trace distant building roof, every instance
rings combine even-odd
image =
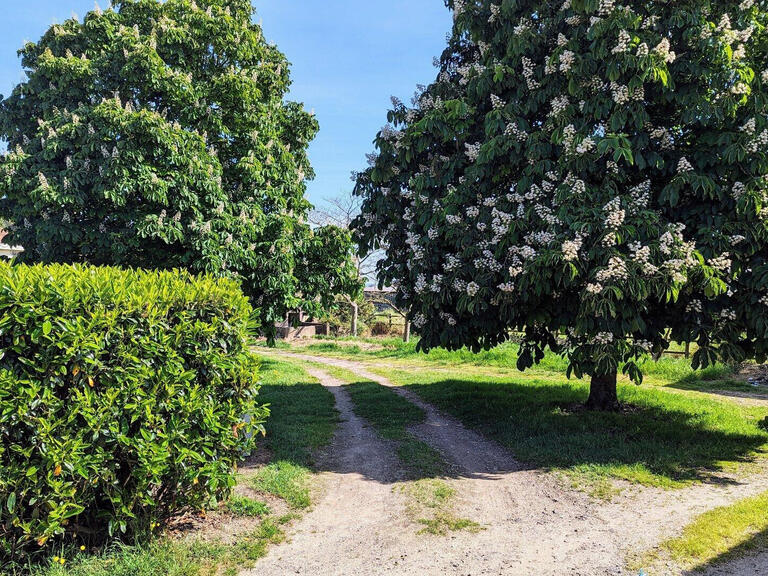
[[[364,293],[371,294],[376,294],[380,293],[387,294],[395,293],[396,289],[392,287],[386,287],[382,289],[378,289],[377,287],[364,287]]]
[[[3,242],[4,238],[8,235],[7,231],[0,229],[0,257],[11,258],[23,252],[23,247],[19,246],[11,246]]]

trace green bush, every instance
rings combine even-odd
[[[179,272],[149,272],[79,266],[13,266],[0,262],[0,568],[27,561],[63,545],[93,544],[111,537],[129,541],[148,534],[179,512],[201,508],[230,495],[238,458],[251,449],[255,432],[260,432],[268,410],[255,404],[257,365],[246,344],[253,311],[235,282]]]

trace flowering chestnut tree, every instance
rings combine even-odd
[[[0,214],[12,222],[10,241],[25,247],[21,260],[122,265],[156,268],[182,268],[238,277],[260,311],[264,325],[269,326],[289,308],[300,305],[311,311],[335,296],[324,289],[349,285],[348,267],[336,265],[349,256],[350,245],[344,234],[323,232],[318,239],[305,221],[311,207],[304,196],[306,179],[313,175],[305,149],[318,130],[316,119],[298,104],[284,101],[290,83],[289,65],[283,54],[266,42],[259,26],[253,24],[250,0],[120,0],[109,10],[89,12],[83,21],[74,18],[50,28],[38,43],[28,43],[20,52],[27,77],[0,106],[0,138],[7,140],[8,150],[0,159]],[[325,262],[311,255],[320,244],[333,251]]]
[[[495,347],[515,330],[524,333],[518,365],[521,370],[534,365],[548,347],[570,359],[569,375],[591,376],[590,408],[617,408],[616,380],[621,369],[639,384],[643,359],[668,347],[670,340],[698,343],[693,366],[755,358],[764,362],[768,353],[768,19],[765,1],[559,0],[451,0],[456,21],[435,82],[419,90],[410,107],[395,100],[368,169],[358,176],[356,191],[364,200],[363,214],[356,223],[358,240],[368,251],[384,246],[387,257],[380,262],[380,281],[398,286],[400,304],[409,308],[423,348]]]

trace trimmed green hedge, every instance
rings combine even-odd
[[[171,517],[186,510],[201,509],[231,493],[238,458],[251,449],[254,433],[260,432],[268,410],[255,404],[258,365],[246,346],[253,311],[236,282],[178,272],[150,272],[80,266],[13,266],[0,262],[0,568],[46,553],[54,546],[92,543],[114,537],[129,540],[150,533]]]

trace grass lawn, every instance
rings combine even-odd
[[[50,567],[32,570],[35,576],[235,576],[240,570],[249,566],[265,554],[269,544],[281,541],[283,536],[279,521],[265,519],[252,533],[241,536],[235,544],[198,540],[179,540],[163,539],[145,546],[115,546],[96,555],[77,554],[63,565],[52,559]]]
[[[666,554],[682,567],[691,570],[699,570],[722,563],[751,552],[767,550],[768,546],[768,492],[755,497],[742,500],[732,505],[715,509],[701,515],[685,528],[681,536],[664,542],[660,548],[662,554]]]
[[[321,447],[329,443],[332,438],[337,422],[333,396],[314,379],[308,376],[304,370],[293,364],[264,358],[262,365],[262,387],[260,393],[262,400],[269,405],[272,413],[266,424],[267,435],[264,444],[271,454],[270,463],[260,469],[249,482],[254,489],[272,494],[285,500],[291,507],[299,509],[306,508],[311,504],[311,488],[310,483],[313,454]]]
[[[768,408],[741,406],[727,401],[673,393],[657,387],[625,385],[620,386],[620,400],[628,407],[624,413],[610,414],[588,412],[580,409],[588,394],[588,385],[578,382],[569,382],[562,377],[542,375],[526,378],[507,375],[496,377],[464,373],[460,376],[423,370],[396,369],[388,372],[390,378],[414,391],[427,401],[458,418],[467,425],[495,439],[509,448],[521,460],[537,466],[574,473],[578,479],[594,483],[606,478],[616,478],[646,485],[673,487],[704,478],[716,470],[753,459],[768,449],[768,433],[758,425],[768,413]]]
[[[233,543],[203,539],[193,532],[178,538],[162,538],[142,546],[115,546],[94,554],[72,550],[64,550],[58,553],[65,558],[65,563],[51,557],[49,565],[31,569],[32,576],[234,576],[264,555],[270,544],[283,540],[282,525],[294,518],[294,513],[277,516],[265,502],[242,496],[233,496],[217,514],[232,517],[253,519],[253,528],[247,533],[239,534]],[[260,443],[270,452],[270,462],[252,474],[241,474],[238,481],[258,491],[276,496],[285,501],[287,508],[297,510],[309,506],[311,502],[312,453],[331,440],[338,418],[332,395],[302,369],[292,364],[265,359],[261,371],[261,401],[271,405],[272,414],[267,424],[267,437]]]
[[[405,360],[423,365],[444,366],[470,366],[488,368],[515,369],[519,347],[515,342],[508,342],[490,350],[474,353],[467,349],[453,351],[434,349],[427,354],[417,351],[418,339],[405,344],[400,338],[365,338],[361,339],[320,337],[308,343],[302,343],[301,350],[331,356],[362,360]],[[691,370],[690,361],[678,356],[665,356],[657,362],[648,360],[642,367],[647,380],[651,385],[675,386],[690,390],[734,389],[741,391],[756,392],[753,387],[736,381],[732,368],[725,366],[715,366],[702,371]],[[566,360],[556,354],[548,353],[540,364],[528,372],[533,373],[550,372],[560,375],[565,374],[568,364]],[[291,345],[280,341],[277,346],[282,349],[290,349]]]
[[[639,387],[624,381],[620,386],[620,398],[627,408],[623,414],[593,414],[580,409],[588,396],[588,383],[564,378],[566,363],[562,358],[549,353],[540,366],[521,374],[515,368],[517,345],[510,343],[475,356],[468,351],[433,350],[428,356],[415,352],[415,345],[391,339],[362,343],[372,348],[351,347],[332,341],[317,341],[308,346],[309,351],[364,361],[375,371],[404,386],[471,427],[507,446],[519,459],[530,464],[567,473],[574,481],[599,495],[609,495],[613,478],[650,486],[677,487],[703,479],[722,469],[733,470],[765,454],[768,449],[768,407],[741,405],[715,394],[701,393],[710,390],[746,389],[748,385],[734,381],[733,369],[721,366],[695,373],[684,358],[666,357],[657,363],[649,362],[645,365],[646,382]]]

